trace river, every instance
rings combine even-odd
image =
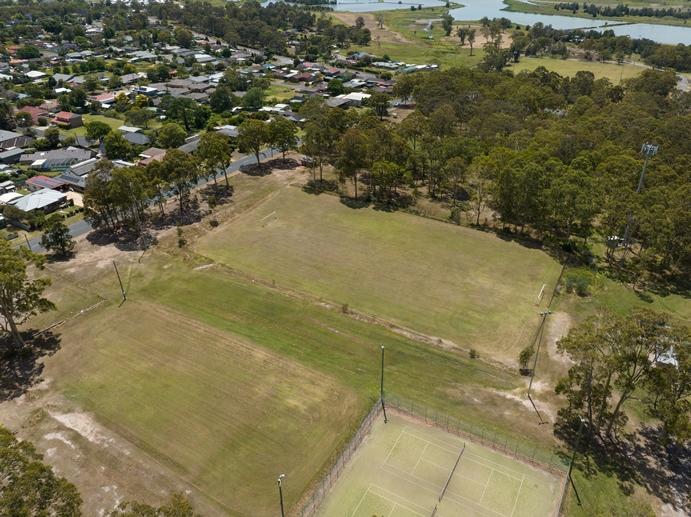
[[[572,29],[583,28],[612,29],[616,35],[625,35],[635,38],[646,38],[660,43],[671,44],[681,43],[691,45],[691,27],[638,23],[617,25],[617,21],[606,22],[599,18],[572,17],[555,15],[536,14],[503,10],[507,7],[502,0],[459,0],[464,7],[449,10],[450,14],[457,20],[477,20],[486,17],[490,19],[504,17],[519,25],[531,25],[540,22],[558,29]],[[426,7],[444,6],[446,2],[435,0],[422,0],[416,1],[404,0],[398,1],[347,0],[336,4],[335,11],[366,12],[397,9],[410,9],[410,5],[422,5]]]

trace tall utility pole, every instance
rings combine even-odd
[[[280,503],[281,517],[285,517],[284,505],[282,488],[282,484],[284,477],[285,479],[285,474],[281,474],[277,479],[277,483],[279,492]]]
[[[112,262],[116,273],[119,284],[121,291],[123,302],[126,301],[126,293],[123,285],[121,279],[117,266],[114,260]]]
[[[381,362],[380,393],[380,397],[384,418],[384,422],[388,424],[384,399],[384,352],[385,348],[382,344],[381,349]]]
[[[643,166],[639,178],[638,184],[635,192],[638,195],[643,188],[646,170],[650,158],[651,158],[657,154],[659,147],[660,146],[645,142],[641,148],[641,152],[645,157]],[[624,235],[624,243],[625,251],[628,250],[630,244],[631,226],[633,218],[629,210],[627,217],[627,223]]]

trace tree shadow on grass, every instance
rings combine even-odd
[[[157,243],[157,238],[146,229],[138,232],[132,231],[119,231],[114,234],[105,229],[98,229],[91,232],[87,235],[87,240],[94,245],[102,246],[112,244],[118,249],[122,251],[144,251]],[[154,222],[155,218],[152,218],[152,227],[156,228]]]
[[[239,170],[244,174],[251,176],[262,177],[271,174],[272,168],[267,161],[259,164],[255,163],[241,166]]]
[[[690,503],[691,485],[691,447],[687,444],[674,443],[665,438],[660,428],[651,426],[644,426],[636,433],[627,433],[613,440],[602,438],[584,429],[579,441],[577,423],[567,424],[555,424],[555,434],[567,444],[569,452],[564,454],[567,458],[573,449],[577,447],[577,464],[586,477],[593,477],[599,472],[608,475],[615,476],[623,493],[632,494],[635,484],[643,486],[663,501],[680,510],[687,509]]]
[[[359,209],[366,208],[370,206],[370,201],[364,195],[356,199],[345,195],[340,195],[340,202],[346,206],[353,209]]]
[[[9,336],[0,340],[0,346],[2,351],[0,355],[0,401],[6,401],[14,399],[22,395],[40,380],[44,365],[40,359],[54,354],[60,349],[61,343],[60,336],[48,331],[35,335],[30,330],[22,335],[25,341],[25,346],[21,348],[14,348]]]
[[[216,184],[211,183],[206,185],[200,192],[201,198],[206,201],[210,208],[230,202],[234,192],[234,188],[232,185],[228,186],[224,182]]]
[[[325,192],[337,192],[339,187],[337,181],[331,180],[318,180],[310,179],[303,188],[304,192],[309,194],[318,195]]]

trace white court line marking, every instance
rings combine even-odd
[[[411,472],[414,476],[415,470],[416,470],[426,451],[430,444],[426,443],[421,452],[418,459]]]
[[[393,475],[402,479],[412,484],[438,495],[439,491],[442,487],[418,477],[402,472],[395,468],[385,465],[380,468],[389,472],[389,474]],[[420,483],[424,483],[431,486],[426,486]],[[416,480],[408,479],[411,477]]]
[[[426,441],[439,448],[447,451],[456,454],[457,450],[449,448],[451,446],[450,442],[446,442],[436,439],[431,440],[426,438],[423,438],[405,429],[401,431],[420,440]],[[503,468],[518,475],[524,475],[524,473],[506,466],[501,463],[488,459],[471,450],[467,450],[464,456],[469,455],[479,457],[483,461]],[[494,451],[482,445],[470,440],[470,443],[474,446],[483,448],[501,456],[505,456],[512,461],[519,461],[517,460],[513,460],[507,456],[499,452]],[[501,473],[505,473],[500,469],[494,469]],[[517,476],[516,477],[517,480],[522,479]]]
[[[506,466],[498,462],[485,458],[479,454],[472,451],[468,451],[470,456],[474,456],[480,458],[482,462],[483,462],[499,466],[500,468],[490,467],[502,473],[502,469],[505,469],[518,475],[524,475],[524,473]],[[520,461],[516,460],[510,460],[515,462],[522,463]],[[472,460],[478,463],[481,462],[477,460]],[[521,478],[516,477],[517,480]],[[509,473],[505,475],[510,475]]]
[[[405,431],[403,429],[397,438],[393,446],[387,455],[387,456],[384,461],[384,463],[385,465],[388,461],[393,451],[396,447],[401,437]]]
[[[401,431],[415,438],[429,443],[441,449],[457,454],[458,451],[452,448],[451,444],[434,440],[430,440],[426,438],[421,437],[415,434],[405,430]],[[459,444],[462,443],[459,439]],[[440,445],[441,442],[444,445]]]
[[[467,504],[474,506],[478,510],[487,514],[488,511],[492,515],[497,515],[501,517],[508,517],[506,515],[479,504],[476,502],[462,495],[447,491],[444,500],[448,499],[460,505]],[[465,502],[460,500],[461,499],[465,500]]]
[[[493,475],[494,471],[495,470],[491,470],[490,474],[485,484],[479,503],[481,504],[484,498],[487,488],[489,485]]]
[[[387,517],[390,517],[393,513],[393,512],[398,505],[396,504],[398,503],[394,503],[392,508],[390,512],[388,513]]]
[[[517,475],[525,475],[519,471],[506,466],[498,462],[488,459],[481,455],[471,450],[467,450],[463,457],[474,456],[481,459],[480,461],[469,458],[470,460],[480,464],[486,463],[494,465],[502,468],[496,468],[489,465],[483,465],[494,469],[501,473],[520,481],[521,478]],[[408,431],[404,429],[402,432],[420,440],[424,441],[438,448],[450,453],[457,454],[457,451],[447,447],[448,443],[428,440]],[[486,448],[485,447],[470,441],[475,446]],[[509,473],[502,471],[502,469],[506,469]],[[446,445],[438,445],[439,443],[444,443]],[[510,473],[517,474],[514,476]]]
[[[466,480],[478,485],[482,486],[484,484],[472,478],[464,475],[461,471],[457,470],[453,477],[454,479],[459,478]],[[424,459],[422,460],[426,462],[443,471],[448,472],[450,468],[443,467],[429,460]]]
[[[513,507],[511,512],[510,517],[513,517],[517,504],[522,488],[525,477],[526,476],[524,476],[519,487]]]
[[[418,504],[403,497],[396,493],[375,484],[370,486],[375,489],[379,490],[406,502],[406,503],[423,510],[423,511],[428,512],[428,509]],[[425,517],[426,514],[422,514],[402,504],[376,493],[375,490],[372,490],[372,493],[397,504],[397,505],[407,509],[412,512]]]
[[[370,482],[367,489],[362,496],[360,500],[354,510],[351,514],[351,517],[353,517],[356,513],[370,490],[371,484]]]
[[[477,464],[484,467],[489,468],[492,472],[496,472],[500,474],[509,478],[511,478],[517,481],[521,481],[521,478],[516,476],[512,474],[509,474],[499,469],[486,464],[481,461],[470,458],[468,458],[468,460]]]

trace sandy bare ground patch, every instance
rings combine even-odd
[[[572,360],[566,355],[559,352],[556,345],[559,340],[567,335],[573,324],[571,316],[565,312],[553,312],[547,319],[545,334],[544,338],[550,358],[566,368],[573,364]]]
[[[411,42],[399,33],[391,30],[384,24],[383,29],[380,28],[375,16],[370,13],[361,13],[337,12],[332,15],[344,23],[350,26],[355,25],[357,17],[362,17],[365,22],[365,27],[371,31],[372,38],[372,42],[389,43],[396,43],[403,44]]]
[[[218,509],[199,494],[189,492],[189,485],[183,484],[175,474],[123,438],[98,423],[87,413],[82,411],[51,389],[51,381],[47,379],[26,394],[14,400],[0,404],[0,423],[16,433],[19,438],[32,442],[57,474],[66,478],[77,486],[83,499],[82,511],[89,516],[106,516],[124,500],[142,500],[162,503],[174,492],[188,493],[193,498],[198,510],[207,515],[219,515]]]
[[[475,41],[473,45],[473,49],[480,49],[490,40],[483,35],[480,25],[462,24],[454,25],[450,36],[441,38],[441,40],[460,45],[460,39],[456,34],[459,27],[461,26],[476,30]],[[512,41],[512,37],[510,33],[504,30],[501,34],[502,39],[501,44],[501,48],[510,48]],[[422,26],[426,26],[430,20],[420,20]],[[469,49],[467,38],[464,47]],[[438,26],[441,22],[435,20]]]

